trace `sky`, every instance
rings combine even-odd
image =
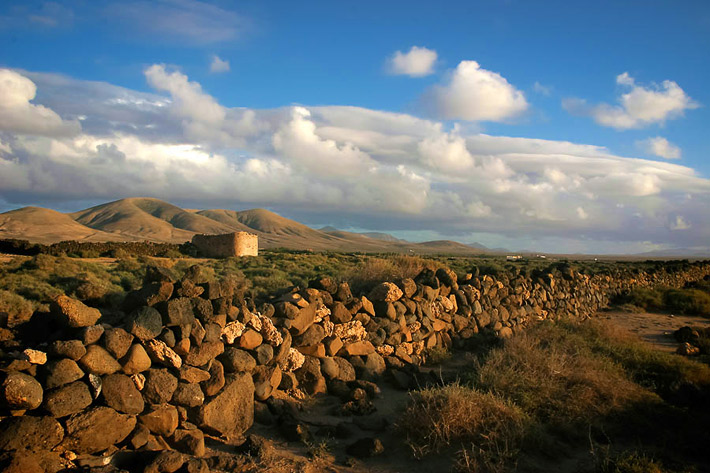
[[[188,208],[267,208],[315,227],[332,225],[342,229],[384,231],[412,240],[450,239],[495,247],[564,253],[630,253],[677,248],[710,249],[710,88],[710,1],[600,1],[594,2],[493,0],[452,2],[394,1],[383,2],[135,0],[71,0],[60,2],[4,0],[0,10],[0,212],[32,204],[69,212],[110,200],[138,196],[160,198]]]

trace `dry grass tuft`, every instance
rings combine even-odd
[[[492,471],[500,470],[515,454],[525,429],[526,417],[520,409],[496,396],[457,384],[431,388],[412,393],[410,402],[404,414],[397,425],[407,437],[410,446],[417,457],[451,448],[459,449],[460,465],[471,471],[476,471],[480,468]]]
[[[424,268],[435,269],[444,266],[436,261],[415,256],[399,255],[385,258],[373,257],[368,257],[351,273],[347,279],[350,284],[355,291],[365,291],[377,284],[384,281],[394,281],[406,278],[413,278],[419,274]]]
[[[572,329],[551,324],[540,324],[526,333],[508,340],[502,348],[493,350],[484,363],[478,366],[475,383],[478,387],[513,401],[525,411],[544,421],[589,421],[636,402],[649,399],[650,393],[629,379],[622,366],[613,360],[595,355],[586,337]]]

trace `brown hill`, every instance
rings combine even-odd
[[[205,210],[186,210],[161,200],[149,198],[128,198],[93,207],[69,214],[63,214],[52,210],[30,207],[0,214],[0,238],[19,238],[41,243],[50,243],[66,240],[95,241],[120,241],[143,240],[178,243],[188,241],[196,234],[219,234],[240,231],[252,232],[259,236],[259,246],[263,249],[280,247],[292,249],[380,252],[421,253],[446,253],[469,254],[482,252],[465,245],[450,241],[412,243],[379,233],[371,235],[344,231],[329,227],[317,230],[264,209],[237,211],[219,209]]]
[[[73,220],[69,215],[48,209],[36,207],[25,207],[0,214],[0,239],[23,239],[39,243],[49,244],[65,240],[90,241],[122,241],[127,239],[120,236],[89,228]]]
[[[199,233],[216,234],[234,232],[234,229],[219,222],[197,214],[189,212],[161,200],[148,198],[128,198],[101,205],[70,214],[76,221],[91,228],[122,235],[132,238],[156,241],[179,243],[190,240],[194,234]]]

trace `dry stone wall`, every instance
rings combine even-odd
[[[379,390],[375,383],[385,379],[404,389],[413,387],[413,375],[434,347],[449,347],[482,331],[505,338],[537,320],[590,316],[617,294],[636,286],[677,286],[709,276],[710,265],[697,263],[672,271],[661,270],[653,273],[620,272],[592,277],[567,269],[528,277],[516,274],[497,277],[468,275],[461,281],[451,269],[426,270],[413,279],[381,283],[366,294],[353,295],[348,285],[325,277],[311,282],[310,287],[277,295],[257,309],[231,277],[217,282],[204,280],[198,266],[190,269],[182,280],[176,281],[164,270],[149,267],[143,288],[127,295],[121,315],[99,310],[64,295],[54,300],[51,313],[36,313],[29,322],[12,330],[0,328],[0,403],[0,448],[21,471],[59,471],[70,466],[101,467],[117,449],[134,452],[146,461],[148,471],[159,471],[153,452],[180,452],[177,468],[209,468],[205,456],[205,435],[235,440],[247,431],[260,411],[276,412],[284,394],[296,399],[327,392],[343,398],[342,412],[357,415],[371,411],[370,398]]]

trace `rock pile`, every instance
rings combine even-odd
[[[342,409],[352,413],[367,412],[377,387],[372,382],[384,377],[405,390],[413,385],[412,371],[437,347],[448,348],[483,331],[507,338],[533,321],[564,316],[587,317],[606,304],[610,296],[638,285],[680,285],[691,278],[700,279],[710,272],[709,266],[692,265],[684,271],[594,276],[563,270],[528,277],[520,274],[495,277],[470,274],[460,281],[451,269],[425,270],[415,278],[381,283],[364,295],[353,295],[348,285],[325,277],[312,281],[306,289],[295,288],[256,308],[231,278],[208,282],[197,266],[190,268],[184,278],[176,282],[164,269],[149,267],[142,289],[128,293],[123,306],[125,315],[112,324],[103,322],[102,312],[64,295],[55,299],[50,313],[38,313],[13,336],[2,331],[0,394],[0,452],[36,452],[11,456],[10,465],[22,464],[15,471],[58,471],[69,465],[90,465],[120,449],[147,452],[179,451],[181,456],[162,456],[162,461],[186,462],[205,453],[205,435],[236,439],[250,429],[256,413],[269,410],[269,399],[279,390],[296,398],[323,393],[335,394],[347,400]]]

